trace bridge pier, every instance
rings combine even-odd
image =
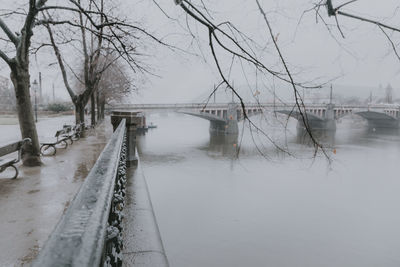
[[[325,129],[331,131],[336,131],[336,124],[334,108],[334,104],[331,103],[327,105],[327,108],[325,112]]]
[[[234,103],[229,103],[228,106],[226,118],[225,122],[217,121],[210,121],[210,133],[218,135],[222,134],[229,135],[237,135],[239,131],[238,126],[238,120],[237,116],[238,104]]]
[[[334,105],[332,104],[328,104],[326,109],[323,114],[325,114],[324,115],[323,119],[319,118],[315,118],[311,116],[307,116],[307,121],[308,125],[311,130],[321,130],[332,131],[336,131],[336,122],[335,118]],[[304,129],[306,128],[303,122],[303,121],[302,117],[298,116],[298,120],[297,127],[299,129]]]
[[[123,119],[126,119],[127,145],[128,149],[127,154],[127,163],[128,167],[131,166],[136,166],[138,161],[136,154],[136,136],[138,133],[139,129],[144,128],[145,124],[145,119],[144,114],[140,112],[118,111],[113,111],[111,118],[111,122],[113,126],[114,132],[118,126]]]

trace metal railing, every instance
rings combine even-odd
[[[123,119],[85,180],[76,196],[54,230],[32,266],[112,266],[121,266],[122,234],[122,210],[124,203],[126,176],[126,130],[125,119]]]

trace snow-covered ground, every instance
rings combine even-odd
[[[33,260],[75,195],[84,179],[90,170],[111,134],[111,123],[107,120],[86,136],[65,149],[57,149],[57,156],[42,157],[43,166],[30,168],[19,165],[20,174],[18,178],[14,180],[6,178],[6,173],[0,174],[0,231],[1,235],[0,244],[0,266],[27,266]],[[40,118],[37,126],[40,139],[52,137],[57,130],[62,128],[63,124],[73,124],[73,116],[64,116],[49,118]],[[18,124],[12,124],[13,120],[7,117],[7,123],[0,118],[0,145],[14,141],[21,138]]]

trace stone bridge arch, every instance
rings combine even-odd
[[[336,124],[334,120],[334,119],[327,118],[327,111],[323,109],[319,109],[321,110],[306,110],[305,114],[306,116],[307,121],[310,128],[316,130],[320,129],[331,130],[336,130]],[[287,115],[288,116],[294,118],[298,121],[297,128],[305,128],[304,122],[301,113],[297,110],[280,110],[276,111],[276,112]]]
[[[399,113],[393,112],[395,113],[389,112],[388,112],[366,111],[358,111],[360,112],[355,112],[353,113],[367,120],[370,127],[377,128],[395,128],[399,127],[399,121],[398,117],[394,117],[399,115]]]
[[[192,111],[182,111],[181,113],[205,119],[210,121],[210,133],[215,134],[226,134],[231,135],[238,134],[239,129],[238,128],[238,124],[237,109],[238,105],[235,103],[229,103],[227,109],[219,108],[220,109],[213,108],[207,109],[203,109],[196,112]]]

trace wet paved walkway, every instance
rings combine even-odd
[[[65,149],[57,149],[57,156],[42,157],[43,166],[31,168],[19,166],[20,174],[18,178],[14,180],[7,179],[4,174],[0,174],[0,266],[28,266],[35,257],[65,210],[77,192],[82,182],[87,175],[110,136],[112,131],[110,122],[106,121],[86,136]],[[39,120],[38,131],[40,139],[52,136],[56,130],[62,128],[64,123],[72,124],[73,116],[64,116],[53,118],[46,118]],[[20,138],[19,125],[0,125],[0,145],[16,140]]]

